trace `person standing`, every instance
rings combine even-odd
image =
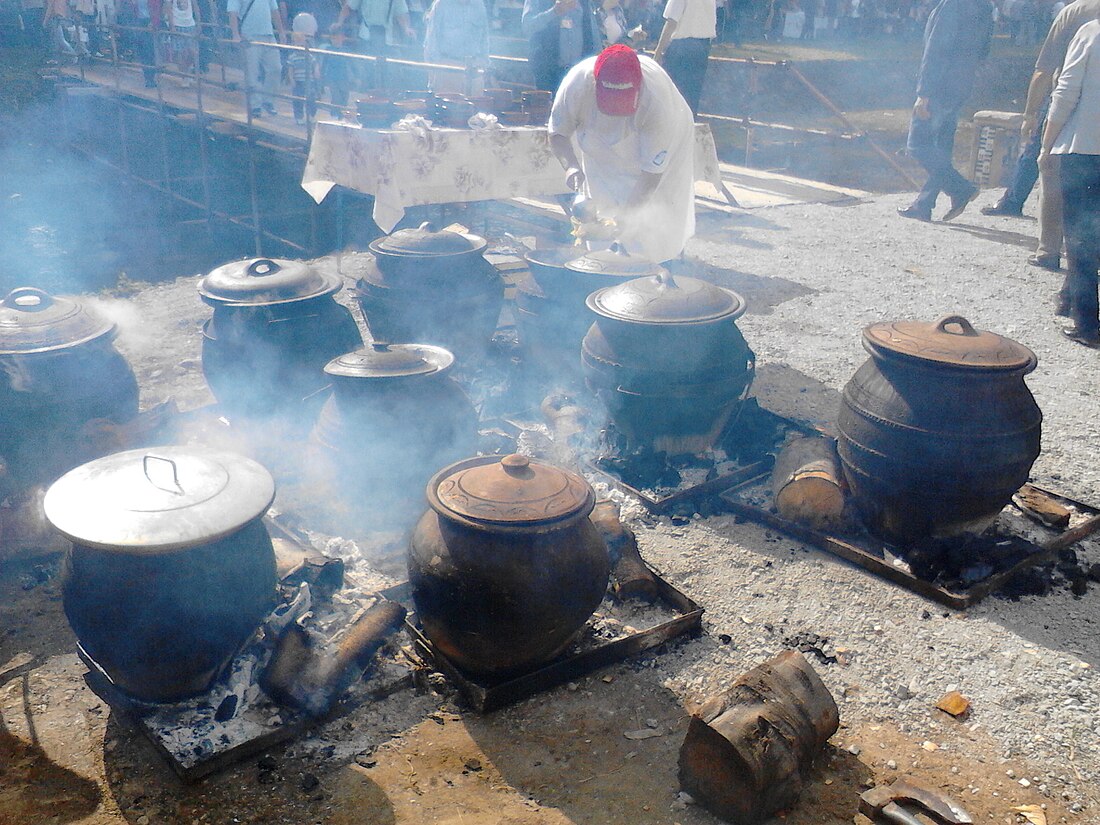
[[[582,59],[595,54],[599,50],[602,39],[591,0],[524,0],[521,25],[524,36],[530,41],[529,63],[536,88],[545,91],[556,91],[565,74]]]
[[[180,72],[189,75],[195,72],[198,59],[198,42],[196,38],[201,20],[199,5],[191,0],[170,0],[165,8],[165,14],[170,31],[169,38],[170,47]],[[192,77],[188,77],[183,80],[184,87],[192,85]]]
[[[1045,172],[1037,164],[1051,92],[1065,59],[1070,42],[1084,24],[1100,17],[1100,0],[1074,0],[1057,14],[1040,51],[1028,89],[1021,134],[1025,142],[1018,159],[1010,185],[997,203],[981,210],[986,215],[1021,216],[1023,207],[1037,179],[1041,180],[1039,203],[1039,240],[1035,253],[1028,257],[1029,264],[1057,271],[1060,267],[1063,238],[1062,201],[1058,155],[1050,156]]]
[[[960,108],[970,94],[978,67],[989,53],[993,27],[993,4],[988,0],[941,0],[929,16],[926,26],[924,48],[917,84],[917,98],[914,105],[907,143],[908,150],[927,172],[927,181],[911,206],[897,210],[902,217],[930,221],[935,204],[941,191],[949,195],[952,204],[942,220],[948,221],[958,217],[979,192],[979,188],[960,174],[953,166],[952,155]]]
[[[1068,273],[1058,297],[1056,312],[1070,318],[1073,324],[1062,332],[1072,340],[1090,347],[1100,347],[1100,301],[1098,297],[1098,271],[1100,267],[1100,20],[1094,19],[1080,27],[1070,43],[1050,105],[1039,158],[1040,168],[1049,168],[1051,159],[1057,155],[1064,203],[1064,223]]]
[[[697,114],[711,46],[716,33],[716,0],[668,0],[664,12],[665,22],[654,53],[654,60],[665,68],[688,104],[693,115]]]
[[[428,62],[454,65],[467,69],[487,69],[489,65],[488,16],[483,0],[434,0],[426,16],[426,32],[424,42],[424,57]],[[457,71],[429,70],[429,86],[434,93],[468,93],[478,97],[484,91],[484,74],[479,72],[467,89],[467,74]]]
[[[330,27],[330,31],[339,32],[352,12],[357,12],[360,20],[358,31],[358,51],[363,54],[377,56],[388,56],[400,38],[415,39],[415,34],[410,24],[409,9],[406,0],[344,0],[336,20]],[[372,67],[368,67],[359,81],[368,87],[381,85],[381,77],[377,71],[369,71]],[[401,31],[399,36],[394,30],[395,25]]]
[[[281,13],[275,0],[228,0],[227,7],[232,39],[243,44],[246,64],[246,82],[250,93],[249,104],[251,118],[260,118],[265,111],[271,115],[277,114],[273,98],[278,91],[281,79],[281,62],[277,49],[253,44],[284,42],[287,36]]]
[[[694,198],[694,125],[690,109],[668,74],[654,61],[619,43],[573,66],[557,89],[548,125],[552,150],[566,171],[566,185],[590,199],[601,217],[615,220],[618,238],[628,252],[660,263],[678,256],[695,229]]]

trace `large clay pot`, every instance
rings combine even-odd
[[[197,447],[162,447],[153,452],[135,450],[107,456],[70,471],[51,486],[44,499],[45,515],[53,527],[74,543],[62,564],[62,588],[65,613],[83,649],[121,690],[143,701],[172,701],[206,691],[276,602],[276,567],[271,541],[261,519],[274,498],[274,482],[263,466],[238,455]]]
[[[201,298],[214,307],[213,317],[203,326],[202,364],[206,379],[217,399],[232,414],[255,416],[299,412],[302,400],[323,388],[327,382],[322,370],[328,361],[361,345],[362,339],[350,311],[331,298],[343,287],[341,278],[292,260],[252,259],[222,265],[199,282]]]
[[[594,507],[594,493],[585,480],[576,474],[517,455],[472,458],[443,469],[433,477],[426,490],[431,509],[422,516],[409,543],[408,568],[419,620],[432,643],[460,668],[473,674],[502,674],[530,670],[562,653],[579,633],[605,594],[609,572],[608,552],[600,534],[588,517]]]
[[[1040,449],[1042,415],[1023,379],[1038,363],[1030,349],[994,333],[975,330],[965,318],[950,315],[934,323],[904,322],[873,324],[863,331],[863,344],[871,355],[846,385],[838,418],[838,450],[849,487],[869,529],[886,541],[903,545],[931,536],[946,536],[985,529],[1025,482]]]
[[[734,292],[694,278],[675,278],[665,271],[592,293],[586,303],[596,317],[581,345],[585,379],[631,446],[675,453],[699,452],[713,446],[747,395],[755,373],[755,356],[734,322],[746,309],[745,301]]]
[[[100,418],[123,424],[138,414],[138,385],[130,366],[112,345],[117,332],[116,325],[98,317],[76,301],[50,295],[36,288],[25,287],[12,290],[0,303],[0,453],[8,467],[0,486],[0,499],[11,488],[51,481],[70,468],[93,458],[90,441],[79,437],[80,428],[91,420]]]
[[[448,231],[436,231],[426,222],[416,229],[403,229],[371,242],[369,247],[375,259],[361,263],[361,276],[356,285],[356,296],[374,339],[392,342],[427,343],[445,347],[462,361],[484,356],[496,328],[504,297],[504,284],[498,272],[482,255],[488,243],[479,236]]]

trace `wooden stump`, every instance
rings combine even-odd
[[[775,505],[779,514],[784,518],[819,529],[835,526],[842,521],[845,500],[841,480],[841,473],[834,440],[818,437],[796,439],[784,447],[777,458],[772,477],[772,487]]]

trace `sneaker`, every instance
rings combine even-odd
[[[980,213],[987,216],[997,216],[1022,217],[1022,208],[1000,201],[993,205],[980,208]]]
[[[978,187],[974,186],[967,194],[958,198],[951,196],[951,206],[947,213],[942,217],[941,221],[949,221],[960,216],[969,204],[976,198],[980,191]]]
[[[931,215],[930,211],[926,211],[919,208],[912,204],[911,206],[897,209],[897,214],[902,217],[919,220],[923,222],[931,222]]]
[[[254,108],[250,110],[250,115],[252,119],[257,119],[262,118],[263,110],[259,108]]]
[[[1027,264],[1053,271],[1060,271],[1060,257],[1057,255],[1044,255],[1034,254],[1027,257]]]

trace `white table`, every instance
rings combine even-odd
[[[319,204],[336,184],[375,197],[373,218],[381,230],[390,233],[410,206],[568,194],[562,168],[551,151],[546,127],[509,127],[483,130],[431,129],[419,134],[407,131],[366,129],[350,123],[317,122],[301,185]],[[723,190],[713,136],[707,124],[695,124],[695,178]]]

